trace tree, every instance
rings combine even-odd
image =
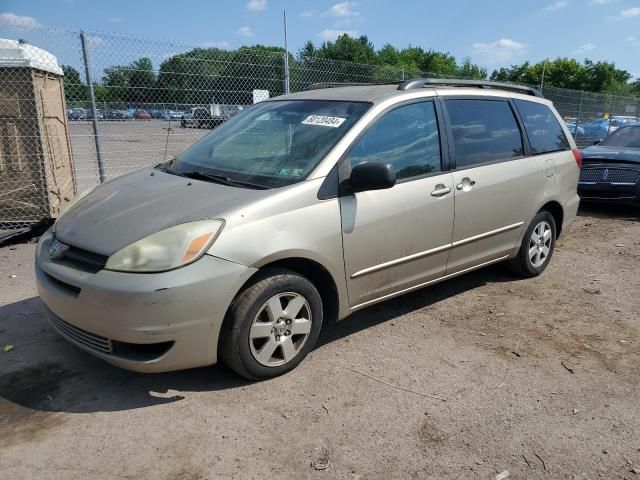
[[[617,69],[613,63],[605,62],[594,62],[588,59],[582,63],[572,58],[556,58],[555,60],[537,63],[532,65],[528,62],[494,71],[491,76],[491,80],[537,85],[541,83],[544,69],[544,86],[556,87],[605,93],[613,93],[628,90],[628,82],[631,77],[630,73],[624,70]]]
[[[586,71],[586,80],[584,88],[587,90],[610,93],[616,93],[624,90],[632,76],[629,72],[622,70],[616,68],[614,63],[604,62],[605,61],[596,62],[586,59],[584,63],[584,67]]]
[[[486,69],[472,63],[470,58],[467,57],[459,67],[456,76],[460,78],[466,79],[477,80],[483,80],[487,79],[488,73]]]
[[[105,68],[102,83],[106,90],[106,100],[113,103],[136,104],[149,103],[155,100],[155,95],[156,77],[150,58],[143,57],[125,66],[116,66]]]
[[[306,62],[315,59],[318,55],[317,51],[313,43],[309,39],[304,45],[301,49],[299,49],[296,56],[296,60],[300,62]]]
[[[66,102],[68,107],[72,107],[80,102],[81,104],[87,101],[87,92],[86,87],[82,82],[79,72],[74,67],[67,65],[62,65],[61,67],[64,75],[63,82]]]
[[[369,64],[375,63],[376,53],[373,45],[368,39],[366,35],[361,36],[357,38],[353,38],[346,33],[339,36],[334,42],[330,41],[324,42],[317,50],[317,57],[346,62]]]

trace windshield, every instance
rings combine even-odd
[[[640,148],[640,127],[624,127],[612,133],[603,140],[601,141],[599,145],[612,147],[635,148]]]
[[[280,187],[301,181],[312,171],[328,152],[362,115],[370,107],[369,103],[314,100],[290,100],[286,101],[270,101],[257,104],[227,121],[184,152],[164,167],[170,172],[185,174],[196,172],[220,176],[231,182],[257,185],[266,188]]]

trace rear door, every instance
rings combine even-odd
[[[544,181],[544,176],[537,161],[525,155],[528,150],[521,126],[509,99],[496,97],[453,97],[444,101],[452,136],[453,179],[455,190],[455,217],[451,250],[446,274],[457,272],[505,257],[515,248],[532,210],[535,198]]]
[[[344,260],[350,304],[352,308],[364,305],[372,301],[416,286],[444,275],[452,232],[454,205],[452,177],[443,161],[444,143],[440,135],[438,107],[432,100],[404,104],[382,114],[353,145],[344,161],[345,170],[364,162],[385,162],[394,165],[398,182],[391,189],[361,192],[340,197]]]
[[[569,141],[558,119],[549,106],[541,103],[517,99],[513,102],[522,120],[529,143],[531,154],[544,169],[547,178],[553,180],[553,177],[560,177],[567,174],[575,179],[575,161]],[[564,179],[560,178],[561,184]]]

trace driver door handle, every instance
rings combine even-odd
[[[436,189],[431,192],[431,196],[435,197],[439,197],[444,196],[451,192],[453,190],[449,187],[447,187],[442,184],[438,184],[437,186],[436,184]]]

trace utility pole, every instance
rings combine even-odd
[[[285,49],[284,56],[284,93],[289,95],[290,91],[289,70],[288,46],[287,29],[287,20],[286,11],[287,10],[283,11],[284,25],[284,51]]]

